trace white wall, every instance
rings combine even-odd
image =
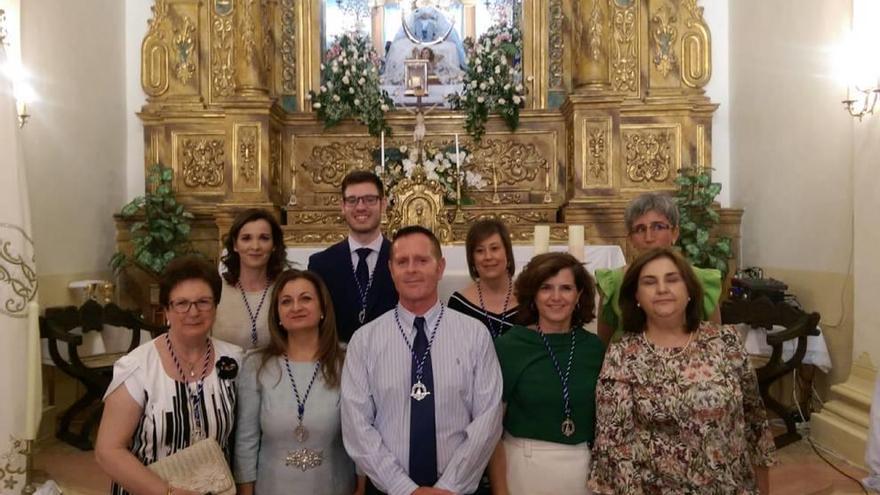
[[[880,308],[877,298],[880,293],[880,257],[877,250],[880,245],[880,166],[880,116],[874,115],[855,125],[855,147],[854,156],[855,178],[855,258],[854,262],[855,284],[855,319],[853,359],[857,359],[861,353],[868,352],[875,369],[880,368]]]
[[[722,190],[717,199],[723,207],[729,207],[731,192],[730,92],[730,9],[729,0],[705,0],[701,3],[704,7],[704,18],[710,29],[712,44],[712,76],[705,89],[707,94],[714,103],[720,104],[714,115],[712,131],[712,155],[713,179],[722,184]]]
[[[137,114],[146,102],[146,96],[142,88],[140,80],[140,52],[142,41],[148,29],[148,21],[151,17],[151,8],[154,0],[125,0],[125,91],[126,113],[126,161],[125,165],[126,183],[126,201],[144,193],[145,180],[144,167],[144,140],[143,125]]]
[[[37,259],[40,277],[68,274],[105,271],[114,246],[115,230],[111,213],[118,209],[124,199],[126,123],[125,95],[124,4],[116,0],[91,0],[87,2],[60,2],[56,0],[28,0],[21,2],[22,50],[24,64],[34,76],[32,83],[38,99],[31,107],[32,116],[23,133],[23,145],[29,185]]]

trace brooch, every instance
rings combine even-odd
[[[234,379],[237,375],[239,366],[235,360],[227,356],[222,356],[215,365],[219,378],[225,380]]]

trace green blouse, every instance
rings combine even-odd
[[[595,425],[595,394],[598,377],[604,357],[605,347],[597,336],[581,328],[575,329],[575,351],[569,381],[572,418],[575,424],[575,433],[570,437],[563,436],[561,426],[564,419],[563,409],[562,383],[540,335],[536,331],[517,325],[494,341],[503,376],[503,401],[507,404],[503,429],[513,436],[570,445],[593,441]],[[571,342],[570,334],[546,334],[564,374],[568,361]]]
[[[599,311],[599,319],[614,329],[612,341],[618,341],[623,333],[621,313],[619,305],[619,294],[625,271],[624,267],[613,269],[597,269],[595,275],[598,289],[602,297],[602,306]],[[692,267],[697,278],[702,286],[704,295],[703,300],[703,319],[708,320],[716,310],[722,286],[720,270]]]

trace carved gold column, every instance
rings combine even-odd
[[[461,0],[464,29],[463,38],[469,37],[476,40],[476,4],[477,0]]]
[[[550,43],[547,30],[549,10],[548,3],[553,2],[561,3],[561,0],[523,0],[522,7],[523,61],[523,72],[528,90],[527,108],[544,109],[548,106],[548,85],[554,74],[548,75],[548,63]],[[561,78],[561,63],[558,69]]]
[[[371,3],[371,38],[373,42],[374,48],[380,56],[384,56],[384,45],[383,41],[384,37],[384,24],[385,0],[373,0]]]
[[[268,93],[269,53],[271,46],[265,32],[269,28],[267,15],[268,9],[265,0],[239,0],[236,10],[234,33],[236,52],[240,54],[237,58],[236,76],[238,94],[247,97],[265,97]]]
[[[609,56],[610,29],[608,21],[611,9],[610,4],[611,0],[576,0],[574,4],[572,50],[574,60],[572,84],[574,91],[607,91],[610,87]]]

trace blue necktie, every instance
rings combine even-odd
[[[430,354],[426,359],[421,380],[431,394],[420,401],[411,398],[409,466],[409,476],[419,486],[431,487],[438,481],[437,468],[436,429],[435,419],[434,386],[431,359]],[[413,354],[411,376],[411,384],[417,383],[416,372],[418,363],[428,346],[428,341],[425,330],[425,317],[415,317],[414,322],[416,333],[413,343]]]
[[[369,271],[367,263],[367,258],[372,251],[370,248],[357,248],[356,252],[359,258],[355,271],[355,275],[359,284],[358,290],[364,293],[367,291],[369,282]],[[362,298],[365,294],[359,294]]]

